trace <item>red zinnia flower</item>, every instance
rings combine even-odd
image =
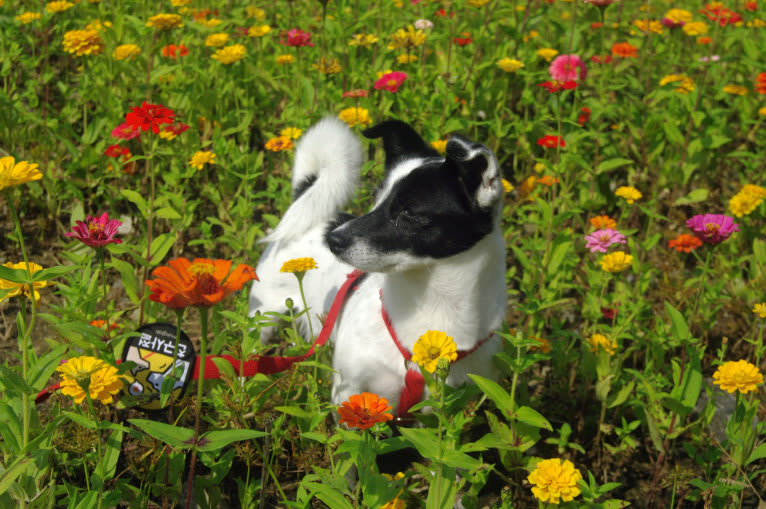
[[[114,238],[118,228],[123,222],[116,220],[110,220],[106,212],[98,217],[87,216],[86,222],[76,221],[76,226],[73,227],[73,231],[64,234],[69,237],[75,237],[82,242],[87,245],[94,248],[100,248],[112,243],[120,243],[123,241]]]
[[[719,22],[720,26],[742,22],[742,18],[741,15],[721,5],[717,2],[706,5],[705,9],[700,10],[701,13],[708,17],[710,20]]]
[[[377,91],[383,89],[395,93],[407,78],[407,74],[400,71],[396,71],[390,73],[384,74],[380,79],[375,82],[374,87]]]
[[[582,107],[581,112],[579,116],[577,121],[580,126],[584,125],[590,118],[592,112],[590,108],[586,107]]]
[[[129,149],[118,144],[116,144],[108,147],[105,151],[105,155],[108,157],[118,157],[122,155],[126,155],[130,158],[131,153]]]
[[[458,44],[460,46],[465,46],[469,44],[473,41],[468,32],[462,32],[461,35],[463,37],[454,37],[454,42]]]
[[[140,134],[140,130],[135,128],[131,126],[126,123],[122,123],[112,130],[111,135],[116,138],[128,140],[138,137]]]
[[[704,244],[697,236],[688,234],[680,234],[674,239],[669,240],[668,247],[674,249],[678,252],[684,252],[688,253]]]
[[[174,123],[164,128],[164,131],[171,133],[175,136],[177,136],[189,129],[188,125],[178,122],[179,123]]]
[[[172,309],[181,309],[190,306],[210,307],[221,301],[226,296],[241,289],[245,283],[251,280],[258,280],[254,269],[248,265],[240,264],[231,271],[232,261],[226,260],[194,259],[192,263],[187,258],[178,258],[169,261],[168,266],[161,266],[154,269],[151,274],[157,279],[145,281],[151,292],[150,300],[161,303]]]
[[[125,118],[127,124],[132,127],[144,131],[151,129],[156,135],[161,131],[161,124],[172,124],[175,119],[175,113],[170,109],[162,105],[148,104],[145,100],[140,107],[134,106]]]
[[[393,409],[385,398],[381,398],[376,394],[365,392],[363,393],[350,396],[348,401],[343,402],[341,407],[337,410],[340,416],[340,424],[346,424],[350,427],[364,430],[372,427],[375,423],[388,421],[393,419],[393,415],[388,412]]]
[[[752,11],[752,12],[757,11],[757,1],[747,1],[749,2],[745,2],[745,7],[744,5],[745,10]]]
[[[613,320],[618,313],[618,308],[619,304],[615,304],[616,307],[612,308],[608,307],[601,307],[601,312],[603,317],[608,320]]]
[[[280,42],[285,45],[289,46],[298,47],[309,46],[313,47],[314,45],[311,41],[311,33],[298,29],[293,28],[285,33],[286,39],[281,39]]]
[[[189,49],[183,44],[178,45],[170,44],[163,47],[161,51],[162,56],[177,59],[178,55],[182,57],[188,55]]]
[[[766,72],[761,72],[763,73],[759,73],[756,79],[754,90],[760,94],[766,94]]]
[[[607,64],[612,62],[612,56],[610,55],[601,56],[599,55],[595,55],[591,57],[591,61],[595,63],[607,63]]]
[[[626,42],[616,43],[612,46],[611,51],[612,55],[625,58],[631,57],[636,59],[637,55],[638,48]]]
[[[558,92],[562,90],[568,90],[577,88],[579,82],[572,80],[566,81],[547,81],[537,85],[542,87],[552,93]]]
[[[454,12],[448,12],[444,9],[443,8],[436,11],[435,14],[436,17],[447,17],[451,18],[454,17]]]
[[[548,148],[565,147],[566,145],[564,139],[558,136],[551,135],[547,135],[538,139],[537,142],[538,145]]]
[[[604,23],[600,22],[594,22],[590,24],[591,29],[598,29],[602,27]]]
[[[361,89],[354,89],[344,92],[343,91],[342,97],[345,98],[351,98],[368,97],[369,93],[367,90]]]

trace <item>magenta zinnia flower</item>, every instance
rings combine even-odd
[[[726,215],[714,214],[704,214],[702,215],[695,215],[686,222],[687,225],[699,239],[705,243],[715,245],[727,239],[733,233],[739,231],[738,224],[734,223],[732,218]]]
[[[552,62],[549,68],[549,73],[553,80],[564,82],[572,80],[582,80],[586,77],[587,70],[585,65],[578,55],[558,55]]]
[[[375,82],[374,87],[377,90],[383,89],[395,93],[407,78],[406,72],[396,71],[382,75],[380,79]]]
[[[291,29],[285,33],[286,39],[281,39],[281,43],[286,45],[295,47],[312,46],[313,48],[314,44],[311,41],[311,33],[295,28]]]
[[[117,232],[118,227],[122,225],[121,221],[112,219],[110,220],[106,212],[98,217],[87,216],[85,223],[77,220],[72,232],[67,232],[65,235],[69,237],[75,237],[87,245],[94,248],[100,248],[112,243],[122,243],[120,239],[113,238]]]
[[[618,243],[626,243],[626,237],[618,231],[611,229],[600,229],[586,236],[586,248],[590,249],[590,252],[599,252],[606,253],[609,246]]]

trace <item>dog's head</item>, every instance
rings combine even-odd
[[[329,230],[326,236],[328,246],[339,259],[361,270],[373,272],[404,271],[466,251],[495,229],[499,218],[503,188],[496,158],[488,148],[454,134],[447,143],[446,156],[442,157],[432,148],[405,122],[390,120],[367,129],[362,133],[369,138],[382,138],[385,152],[385,177],[376,194],[376,203],[370,212]]]

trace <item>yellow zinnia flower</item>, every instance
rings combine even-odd
[[[752,312],[758,315],[762,318],[766,318],[766,302],[762,302],[764,303],[756,303],[753,308]]]
[[[113,58],[116,60],[122,60],[131,59],[141,53],[141,49],[137,45],[133,44],[126,44],[117,46],[113,52]]]
[[[277,137],[269,139],[265,145],[265,149],[276,152],[289,150],[293,148],[294,144],[291,138],[284,135],[282,135]]]
[[[667,75],[661,79],[660,86],[663,86],[669,83],[676,83],[679,85],[673,91],[684,94],[687,94],[695,90],[695,86],[692,80],[688,76],[684,75]]]
[[[524,67],[524,65],[521,61],[507,57],[504,57],[497,61],[496,65],[505,72],[509,73],[514,72]]]
[[[93,20],[86,25],[84,29],[87,30],[95,30],[100,32],[104,32],[108,28],[112,26],[112,23],[109,21]]]
[[[211,151],[197,151],[187,163],[191,166],[195,167],[198,171],[203,169],[205,164],[215,164],[215,154]]]
[[[748,215],[756,209],[763,200],[763,197],[754,194],[748,193],[743,190],[732,197],[729,201],[729,208],[736,217],[741,217],[745,215]]]
[[[721,389],[731,393],[738,391],[744,394],[756,390],[757,385],[763,383],[763,376],[756,366],[744,360],[737,361],[729,361],[720,366],[713,375],[713,383],[720,386]]]
[[[429,330],[416,341],[413,347],[412,361],[421,366],[430,373],[434,373],[440,358],[445,358],[450,362],[454,362],[457,358],[457,347],[452,337],[446,335],[446,333],[439,331]]]
[[[38,12],[25,12],[15,17],[15,20],[23,24],[29,24],[36,20],[41,20],[42,14]]]
[[[215,33],[207,36],[205,43],[205,47],[220,47],[225,45],[229,40],[229,34],[225,33]]]
[[[314,68],[319,70],[320,74],[336,74],[341,72],[342,68],[337,58],[326,58],[322,57],[317,64],[312,65]]]
[[[652,32],[652,33],[661,34],[663,33],[663,27],[661,22],[655,20],[639,19],[634,21],[634,25],[641,31],[645,33]]]
[[[113,397],[122,389],[123,383],[118,374],[117,368],[88,355],[70,359],[55,369],[62,375],[61,387],[62,394],[70,396],[80,405],[87,395],[80,384],[86,385],[91,399],[98,400],[103,404],[108,404],[114,401]]]
[[[412,63],[418,60],[418,56],[414,54],[401,54],[396,57],[398,64],[407,64]]]
[[[234,44],[219,49],[210,57],[226,65],[234,63],[242,59],[246,53],[246,49],[244,45],[240,44]]]
[[[745,86],[737,85],[730,84],[723,87],[723,91],[728,94],[737,95],[743,96],[748,94],[748,90]]]
[[[443,140],[439,139],[441,140],[436,140],[431,142],[430,144],[435,150],[441,154],[444,154],[446,151],[447,140]]]
[[[490,1],[488,0],[466,0],[467,4],[473,7],[479,8],[485,5]]]
[[[513,186],[510,182],[503,178],[502,181],[503,188],[505,193],[507,193],[513,191],[514,187]]]
[[[685,34],[691,36],[697,36],[705,34],[708,32],[708,25],[701,21],[693,21],[687,23],[683,25],[682,29]]]
[[[215,18],[211,18],[209,19],[200,19],[194,20],[199,24],[205,26],[209,28],[213,28],[221,24],[222,24],[222,20]]]
[[[422,45],[426,39],[426,34],[421,30],[416,30],[413,25],[409,25],[407,30],[401,29],[397,30],[394,34],[391,35],[392,42],[389,43],[388,48],[391,49],[411,49]]]
[[[294,63],[296,59],[293,55],[289,54],[281,54],[283,55],[278,55],[276,58],[276,63],[280,65],[285,65]]]
[[[258,21],[265,19],[266,14],[264,10],[260,8],[253,6],[246,6],[246,16],[249,18],[254,18]]]
[[[758,113],[761,116],[766,116],[766,106],[759,108]]]
[[[577,483],[582,477],[581,473],[576,469],[571,461],[565,460],[562,464],[560,458],[541,460],[527,478],[532,487],[532,493],[540,501],[558,505],[560,501],[568,502],[581,493]]]
[[[69,9],[75,5],[71,2],[67,1],[53,1],[46,4],[45,10],[51,13],[57,13],[65,11]]]
[[[560,52],[552,48],[542,48],[537,50],[536,54],[542,58],[549,62]]]
[[[368,109],[357,107],[352,107],[341,110],[338,117],[345,122],[351,127],[361,124],[362,125],[367,125],[372,123]]]
[[[628,204],[633,204],[637,200],[638,200],[642,197],[642,193],[634,187],[630,186],[621,186],[615,191],[615,195],[622,198],[626,199]]]
[[[159,30],[165,30],[183,26],[182,20],[180,15],[176,14],[161,13],[148,18],[150,19],[146,22],[146,26],[155,28]]]
[[[38,164],[25,161],[20,161],[16,163],[14,157],[10,156],[0,158],[0,191],[21,184],[41,179],[43,174],[38,170]]]
[[[682,23],[686,24],[692,21],[692,13],[686,10],[673,8],[673,9],[668,10],[664,17],[668,19],[677,24]]]
[[[610,355],[612,355],[616,352],[617,346],[618,346],[616,342],[599,333],[595,333],[589,339],[590,351],[597,355],[600,348],[604,350]]]
[[[309,270],[318,268],[315,260],[311,257],[301,258],[293,259],[286,261],[281,268],[279,272],[288,273],[303,273]]]
[[[608,272],[621,272],[629,267],[632,262],[634,257],[622,251],[615,251],[614,253],[610,253],[604,256],[599,263],[601,264],[601,268]]]
[[[620,272],[626,269],[632,263],[633,257],[621,251],[618,251],[605,255],[599,263],[604,271],[612,273]]]
[[[374,35],[370,34],[358,33],[360,34],[354,34],[348,44],[350,46],[362,46],[366,48],[370,48],[371,46],[379,41],[378,37]]]
[[[298,128],[294,127],[288,127],[280,131],[280,136],[284,136],[291,139],[298,139],[302,134],[302,130]]]
[[[248,36],[253,37],[262,37],[269,33],[272,28],[268,25],[257,25],[249,28],[247,34]]]
[[[30,299],[31,295],[28,284],[18,283],[3,279],[0,279],[0,290],[7,291],[4,295],[0,295],[0,302],[8,298],[23,295]],[[27,270],[29,266],[29,271],[33,274],[43,269],[43,267],[31,261],[28,266],[23,262],[16,263],[8,262],[3,265],[11,269]],[[40,296],[37,290],[44,287],[48,286],[49,281],[36,281],[32,284],[33,288],[35,301],[39,301]]]
[[[104,47],[103,39],[97,30],[73,30],[65,33],[62,44],[65,51],[74,54],[78,56],[99,54],[103,51]]]

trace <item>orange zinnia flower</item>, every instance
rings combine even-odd
[[[161,266],[154,269],[151,274],[157,279],[145,281],[151,292],[149,299],[161,303],[172,309],[181,309],[191,306],[209,307],[219,302],[228,295],[241,289],[246,282],[258,279],[254,269],[246,264],[237,265],[232,272],[232,261],[226,260],[195,259],[191,262],[185,258],[179,258],[169,261],[168,266]]]
[[[615,220],[606,215],[599,215],[601,216],[596,216],[590,219],[590,222],[593,227],[597,229],[616,229],[617,225]]]
[[[612,55],[625,58],[628,57],[636,58],[637,54],[638,48],[626,42],[616,43],[612,46],[611,51]]]
[[[342,403],[342,405],[338,410],[340,417],[340,423],[362,430],[372,427],[375,423],[388,421],[393,419],[393,415],[389,412],[392,408],[385,398],[380,398],[377,394],[366,392],[359,394],[350,396],[348,401]]]
[[[686,234],[680,234],[675,239],[671,239],[668,243],[668,248],[674,248],[678,252],[684,252],[688,253],[702,245],[702,241],[694,235]]]

